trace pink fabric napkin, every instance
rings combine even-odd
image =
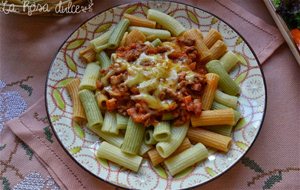
[[[55,181],[61,189],[113,189],[114,187],[96,178],[85,171],[66,154],[52,132],[46,117],[44,98],[36,101],[40,95],[44,93],[44,78],[49,64],[39,65],[36,64],[43,62],[46,55],[42,55],[35,64],[26,64],[27,70],[39,73],[35,76],[35,80],[29,83],[38,91],[28,98],[28,103],[37,102],[20,117],[6,123],[6,127],[10,128],[12,132],[28,145],[35,154],[36,160],[41,164],[36,166],[46,167],[48,173]],[[262,64],[284,42],[278,30],[234,3],[228,0],[204,1],[189,0],[184,2],[214,13],[223,19],[235,28],[249,43],[256,53]],[[250,188],[261,188],[268,177],[277,175],[278,171],[268,170],[261,170],[259,173],[252,169],[255,173],[248,172],[244,169],[253,167],[254,164],[256,168],[261,168],[258,163],[250,159],[244,159],[245,167],[240,163],[223,176],[208,185],[201,187],[201,189],[210,189],[210,187],[225,189],[227,187],[239,189],[245,188],[248,180],[254,178],[254,182],[249,185]],[[79,16],[77,14],[71,22],[70,17],[66,17],[57,22],[57,27],[67,27],[59,30],[61,38],[66,38],[65,32],[73,30],[75,26],[80,24],[87,15]],[[94,12],[98,12],[112,6],[131,1],[119,1],[105,1],[97,2],[94,8]],[[12,74],[4,71],[10,71],[13,65],[6,64],[1,66],[1,77],[15,81],[14,76],[8,76]],[[58,47],[54,42],[56,39],[50,36],[48,40],[44,37],[40,38],[50,47],[41,46],[43,52],[54,47]],[[285,169],[281,169],[283,174],[290,174],[286,170],[297,172],[300,164],[293,161],[291,168]],[[16,47],[16,51],[22,47],[22,55],[30,55],[32,50],[28,50],[23,48],[26,44],[35,43],[24,40],[22,42],[24,46]],[[40,28],[45,27],[50,18],[43,20],[40,18],[34,18]],[[14,134],[10,134],[6,139],[1,138],[1,144],[10,141]],[[2,61],[10,62],[11,58],[9,59],[1,54]],[[19,36],[23,34],[16,31],[11,36]],[[65,23],[73,24],[74,27],[70,29]],[[17,73],[24,74],[19,68],[15,68]],[[30,30],[27,26],[20,24],[26,30]],[[10,55],[17,60],[21,60],[14,55]],[[25,82],[21,80],[18,84],[24,84]],[[25,62],[33,58],[25,58]],[[294,183],[287,183],[293,187]],[[262,141],[261,146],[266,146]],[[33,46],[38,49],[39,45]],[[291,175],[291,180],[295,178]],[[8,35],[7,38],[13,38]],[[46,24],[42,23],[46,20]],[[9,134],[8,130],[5,134]],[[11,22],[14,19],[10,18]]]

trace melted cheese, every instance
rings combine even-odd
[[[135,100],[142,100],[146,101],[149,107],[153,109],[158,109],[163,110],[167,109],[176,103],[172,100],[167,100],[161,101],[158,97],[160,93],[166,89],[176,91],[178,80],[178,74],[183,71],[186,72],[186,80],[192,81],[195,75],[195,74],[190,68],[185,65],[179,63],[175,63],[168,58],[168,54],[174,51],[173,47],[169,46],[169,44],[165,45],[169,47],[169,51],[163,54],[149,55],[143,53],[139,56],[137,60],[131,63],[128,62],[122,58],[117,56],[116,54],[112,54],[112,61],[119,64],[127,69],[128,77],[125,84],[131,87],[136,85],[140,92],[140,95],[132,95],[131,98]],[[153,95],[150,95],[149,92],[154,90]],[[148,62],[148,65],[144,65],[145,62]]]

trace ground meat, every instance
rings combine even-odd
[[[129,87],[123,83],[127,79],[128,75],[127,71],[122,68],[120,64],[114,63],[108,68],[100,71],[102,76],[110,72],[106,86],[111,86],[110,90],[101,90],[109,99],[106,101],[107,111],[116,111],[123,115],[128,115],[132,118],[134,122],[141,123],[145,126],[153,125],[162,119],[162,114],[167,113],[171,113],[174,118],[173,122],[175,125],[179,125],[189,121],[190,117],[194,115],[200,116],[202,107],[201,102],[201,98],[206,82],[204,74],[206,73],[205,64],[198,62],[199,55],[194,45],[194,41],[177,38],[174,42],[180,46],[181,51],[177,49],[168,55],[169,59],[173,59],[174,63],[187,65],[192,70],[196,72],[194,76],[193,80],[187,80],[186,77],[187,72],[183,71],[178,74],[177,85],[175,91],[167,88],[161,91],[158,96],[161,101],[168,100],[173,100],[173,104],[166,110],[155,110],[148,107],[147,103],[139,100],[132,100],[129,96],[140,94],[139,89],[135,86]],[[116,52],[117,56],[125,59],[129,62],[134,61],[144,52],[147,54],[162,54],[168,51],[170,47],[162,46],[155,47],[139,43],[135,43],[127,47],[119,47]],[[150,66],[156,62],[145,61],[141,65],[145,66]],[[103,85],[99,80],[96,85],[99,90],[103,89]],[[164,82],[165,78],[160,78],[160,82]],[[154,89],[151,93],[150,94],[154,93]]]

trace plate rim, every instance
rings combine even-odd
[[[167,2],[179,4],[191,7],[210,14],[223,22],[227,25],[235,32],[239,35],[249,48],[254,56],[257,63],[258,63],[258,67],[262,75],[263,82],[264,86],[265,95],[264,102],[264,109],[262,119],[257,133],[248,148],[240,158],[236,160],[233,164],[224,171],[215,176],[208,180],[203,183],[192,186],[186,188],[182,188],[182,190],[193,189],[207,184],[212,181],[217,179],[226,173],[234,167],[249,151],[252,147],[256,141],[261,131],[265,119],[267,107],[267,85],[264,73],[262,67],[261,63],[258,58],[255,52],[246,39],[230,24],[215,14],[194,5],[188,4],[183,2],[179,2],[172,0],[163,1],[161,0],[155,1],[157,0],[152,0],[148,1],[137,2],[125,3],[121,3],[110,7],[104,10],[98,12],[86,19],[77,27],[69,34],[59,47],[54,56],[48,69],[45,84],[45,89],[44,93],[45,97],[45,102],[47,117],[52,130],[60,145],[67,154],[74,162],[87,172],[98,179],[113,186],[122,188],[129,189],[128,187],[123,187],[120,185],[116,184],[104,179],[93,173],[85,167],[78,162],[73,156],[66,148],[61,141],[54,127],[50,117],[49,110],[47,102],[47,89],[50,72],[56,58],[60,50],[67,41],[79,28],[92,19],[101,14],[113,8],[121,6],[127,6],[141,3],[152,2],[157,2],[155,3],[163,2]]]

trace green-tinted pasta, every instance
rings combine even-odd
[[[163,28],[164,28],[170,31],[174,36],[178,36],[186,30],[182,24],[174,18],[168,15],[157,10],[151,9],[149,9],[147,14],[147,18],[151,20],[155,21],[159,24],[163,26]]]
[[[147,129],[145,132],[145,144],[149,145],[153,145],[157,143],[158,142],[154,139],[153,134],[153,129]]]
[[[117,121],[117,128],[120,129],[126,129],[127,127],[128,122],[129,118],[126,116],[120,115],[122,114],[117,113],[116,115]]]
[[[160,142],[167,141],[170,139],[171,133],[170,123],[165,121],[161,121],[163,122],[159,122],[154,128],[153,136],[155,140]]]
[[[127,128],[125,134],[124,140],[123,144],[121,148],[122,151],[131,154],[138,154],[144,138],[145,127],[143,125],[139,124],[133,122],[131,118],[130,117],[128,123]]]
[[[143,142],[141,146],[139,151],[139,155],[141,155],[141,156],[148,152],[149,150],[153,148],[151,145],[147,145]]]
[[[229,126],[221,125],[219,126],[203,126],[202,128],[216,133],[226,136],[230,137],[233,129],[234,125]]]
[[[136,172],[138,171],[143,159],[142,157],[137,155],[133,155],[127,154],[123,152],[117,147],[106,142],[102,142],[100,146],[97,151],[97,157],[100,158],[106,159],[118,164],[126,168]]]
[[[96,89],[96,82],[99,77],[100,73],[99,72],[101,68],[96,62],[92,63],[87,64],[86,69],[85,71],[79,87],[80,90],[87,89],[92,91]]]
[[[189,123],[187,123],[180,126],[171,127],[171,136],[168,142],[160,142],[156,144],[156,148],[161,157],[166,158],[169,156],[179,147],[186,136],[189,127]]]
[[[98,53],[96,57],[100,64],[102,69],[106,69],[107,68],[111,65],[111,61],[110,59],[104,51],[100,51],[102,52]]]
[[[124,137],[120,135],[118,135],[106,133],[101,130],[101,126],[96,126],[98,125],[92,126],[88,125],[88,128],[93,132],[106,141],[111,144],[120,148],[123,143],[124,139]]]
[[[119,134],[119,129],[117,128],[117,124],[116,113],[111,112],[107,111],[106,110],[103,123],[101,131],[102,130],[104,132],[114,134]]]
[[[155,40],[151,42],[152,46],[157,47],[157,46],[161,45],[162,42],[161,41],[158,37],[156,40],[155,38]]]
[[[162,39],[160,40],[165,40],[171,37],[171,33],[169,31],[160,29],[154,29],[142,27],[138,27],[133,26],[129,27],[129,31],[135,30],[139,30],[140,31],[147,36],[153,35],[154,36],[157,38]]]
[[[129,25],[129,20],[124,18],[122,20],[118,22],[118,23],[115,27],[108,41],[109,48],[113,48],[113,49],[119,46],[120,43],[124,34],[126,31]]]
[[[239,94],[240,90],[240,89],[237,83],[232,79],[218,60],[212,60],[206,64],[206,67],[209,72],[218,74],[220,78],[219,81],[219,87],[226,93],[230,95],[235,95]]]
[[[227,53],[223,55],[220,59],[220,61],[225,70],[228,72],[233,68],[234,68],[239,61],[238,57],[231,51],[228,51]]]
[[[232,107],[230,108],[236,109],[237,107],[238,98],[235,96],[229,95],[219,90],[218,89],[215,93],[215,97],[214,100],[219,103],[220,103],[228,107]]]
[[[230,108],[226,106],[215,101],[214,101],[212,105],[211,109],[215,110],[220,109],[228,109]]]
[[[82,90],[80,91],[79,92],[79,97],[85,111],[87,119],[89,126],[97,126],[101,127],[103,123],[103,118],[101,113],[99,109],[95,98],[94,93],[88,90]]]
[[[105,45],[106,45],[112,33],[113,29],[113,28],[109,30],[98,37],[90,41],[90,42],[92,45],[95,51],[98,52],[103,51],[101,50],[106,49],[102,47]]]
[[[213,102],[212,107],[213,110],[224,109],[228,109],[230,108],[226,106],[217,102]],[[238,111],[234,110],[234,114],[235,122],[233,126],[236,125],[236,124],[239,120],[241,117],[241,113]]]
[[[195,164],[208,157],[208,151],[204,145],[200,143],[198,143],[192,147],[176,155],[165,160],[164,163],[166,167],[172,176],[173,176],[186,168]]]

